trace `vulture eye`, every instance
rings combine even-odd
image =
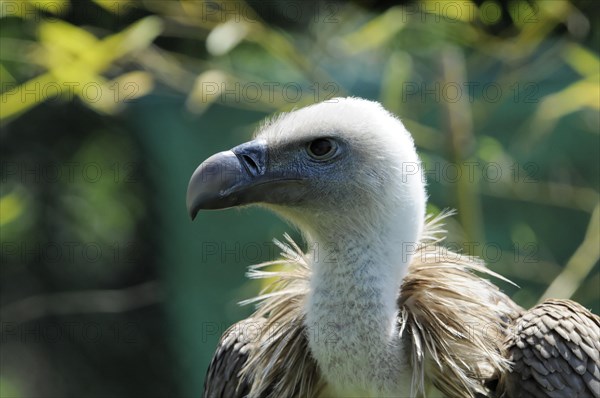
[[[319,138],[310,142],[307,147],[307,152],[313,159],[318,160],[325,160],[329,159],[335,155],[337,148],[337,143],[329,138]]]

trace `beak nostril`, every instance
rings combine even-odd
[[[255,178],[264,174],[266,170],[267,156],[267,148],[265,143],[261,140],[255,140],[239,145],[231,150],[235,155],[240,163],[248,174],[249,175]]]
[[[244,166],[249,173],[254,176],[257,176],[260,172],[259,168],[255,160],[250,156],[246,154],[242,154],[240,157],[242,158]]]

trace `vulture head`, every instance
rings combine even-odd
[[[259,128],[254,140],[214,155],[202,163],[192,175],[187,192],[187,207],[192,218],[202,209],[217,209],[254,204],[269,208],[297,226],[306,239],[310,249],[306,256],[311,271],[310,285],[302,302],[306,328],[328,334],[331,338],[308,338],[310,349],[330,383],[339,387],[379,395],[384,392],[397,391],[407,381],[393,376],[407,366],[404,354],[388,356],[389,347],[402,346],[399,342],[397,297],[403,280],[424,228],[426,197],[420,164],[412,138],[401,122],[378,103],[356,98],[337,98],[274,117]]]
[[[415,242],[421,232],[424,218],[426,197],[419,161],[412,138],[401,122],[376,102],[355,98],[337,98],[274,117],[259,128],[253,140],[210,157],[197,168],[190,181],[187,193],[187,207],[192,219],[201,210],[256,204],[272,209],[296,225],[309,239],[318,237],[330,239],[341,231],[363,235],[371,232],[401,228],[402,233],[389,235],[392,240],[399,239],[403,242]]]

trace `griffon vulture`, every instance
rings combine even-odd
[[[441,217],[427,218],[425,182],[413,139],[401,122],[378,103],[356,98],[338,98],[275,117],[262,125],[253,140],[212,156],[198,167],[190,179],[186,204],[192,219],[201,210],[258,204],[272,210],[296,226],[304,236],[308,250],[304,252],[286,235],[286,242],[276,242],[283,252],[282,269],[267,272],[262,264],[251,267],[249,277],[277,279],[261,296],[248,301],[257,303],[257,310],[251,317],[236,324],[224,333],[207,373],[204,397],[403,397],[423,395],[431,384],[439,394],[451,397],[600,397],[600,318],[569,300],[550,300],[526,312],[480,274],[500,277],[489,270],[477,259],[451,252],[439,245],[445,233],[441,226]]]

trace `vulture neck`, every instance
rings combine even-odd
[[[308,234],[309,248],[313,250],[310,290],[306,310],[306,317],[309,345],[328,383],[335,393],[347,396],[357,395],[410,395],[410,374],[408,354],[399,336],[397,299],[400,293],[400,288],[423,228],[425,199],[420,203],[399,204],[387,207],[395,209],[396,213],[386,212],[381,216],[371,214],[343,225],[331,223],[312,234]]]

